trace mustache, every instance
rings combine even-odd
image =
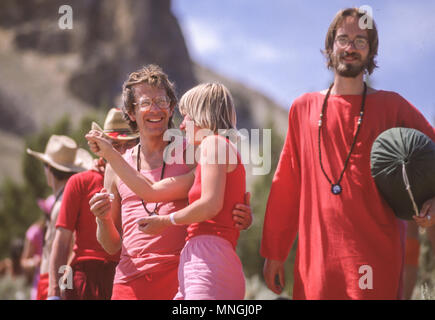
[[[359,53],[353,52],[351,53],[345,52],[341,54],[340,53],[340,58],[345,58],[349,57],[352,58],[356,58],[360,60],[361,60],[361,55]]]

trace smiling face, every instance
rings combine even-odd
[[[166,91],[162,88],[155,87],[144,83],[140,83],[133,86],[133,91],[135,103],[134,110],[128,113],[131,120],[136,122],[139,132],[148,136],[161,136],[168,129],[168,125],[173,112],[173,108],[158,106],[158,102],[162,97],[166,97]],[[146,106],[142,103],[146,101],[152,100],[151,106]]]
[[[369,75],[373,73],[374,69],[378,67],[375,59],[377,55],[379,43],[377,27],[375,21],[366,13],[357,8],[347,8],[341,10],[336,14],[328,28],[325,39],[325,46],[323,52],[325,56],[328,68],[333,70],[336,74],[348,77],[353,77],[366,70]],[[367,39],[362,41],[367,43],[366,47],[362,50],[361,41],[362,38]],[[359,22],[363,21],[363,29],[359,29]],[[365,25],[365,21],[371,21],[370,26]],[[339,37],[346,37],[344,41]],[[361,70],[361,64],[365,66]]]
[[[368,64],[369,48],[367,31],[359,28],[357,17],[349,16],[343,22],[337,30],[331,57],[332,61],[332,66],[337,74],[344,77],[356,77],[365,71]],[[365,47],[357,45],[356,43],[360,44],[366,42]]]

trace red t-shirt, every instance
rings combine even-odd
[[[235,227],[232,214],[234,207],[237,203],[244,203],[244,199],[246,187],[245,169],[243,164],[241,163],[239,155],[237,155],[238,159],[237,167],[231,172],[227,173],[224,198],[224,204],[222,210],[214,217],[212,219],[197,223],[190,224],[187,229],[187,236],[186,241],[195,236],[200,235],[216,235],[224,238],[231,242],[232,246],[236,248],[237,243],[239,236],[239,230]],[[201,197],[201,164],[197,164],[194,182],[189,192],[188,196],[190,205]]]
[[[61,227],[69,230],[75,233],[74,256],[73,264],[78,261],[89,260],[100,260],[119,261],[119,254],[114,255],[110,255],[101,247],[96,238],[97,225],[93,214],[90,210],[89,202],[92,196],[103,188],[103,174],[90,170],[73,175],[68,181],[65,187],[61,207],[56,224],[56,228]]]
[[[404,254],[400,236],[400,222],[378,191],[370,171],[370,153],[373,142],[380,133],[393,127],[404,127],[415,128],[435,140],[434,130],[418,110],[396,93],[383,91],[367,95],[364,117],[356,144],[341,182],[342,194],[336,195],[331,194],[331,186],[323,174],[319,162],[318,137],[318,121],[325,96],[317,92],[305,94],[294,101],[289,113],[289,128],[271,188],[265,216],[261,253],[266,258],[282,261],[286,258],[298,233],[298,244],[295,265],[293,299],[397,299]],[[326,118],[323,123],[321,146],[323,168],[335,184],[341,172],[355,134],[362,99],[362,95],[330,95]],[[371,289],[366,280],[371,274],[373,282]]]

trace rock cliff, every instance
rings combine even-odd
[[[275,125],[281,134],[285,133],[287,112],[265,96],[200,66],[191,61],[180,26],[172,12],[170,0],[113,0],[109,1],[91,0],[75,0],[72,4],[73,29],[61,29],[58,23],[63,14],[58,11],[65,2],[61,0],[1,0],[0,6],[0,147],[8,153],[0,162],[0,171],[2,178],[6,175],[19,179],[21,169],[15,160],[23,151],[23,135],[35,133],[46,125],[50,125],[66,113],[70,113],[74,124],[91,109],[102,112],[119,103],[120,88],[127,75],[144,64],[155,63],[161,66],[176,84],[179,96],[198,82],[209,81],[221,81],[229,87],[235,98],[240,128],[262,128],[269,118],[275,121]]]

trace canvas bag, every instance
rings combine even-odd
[[[420,211],[424,202],[429,199],[435,196],[435,144],[431,139],[421,132],[415,129],[405,128],[393,128],[383,132],[377,137],[372,146],[371,153],[371,174],[380,192],[386,201],[394,211],[398,218],[406,220],[411,220],[416,210]],[[407,190],[407,183],[409,180],[409,190]]]

